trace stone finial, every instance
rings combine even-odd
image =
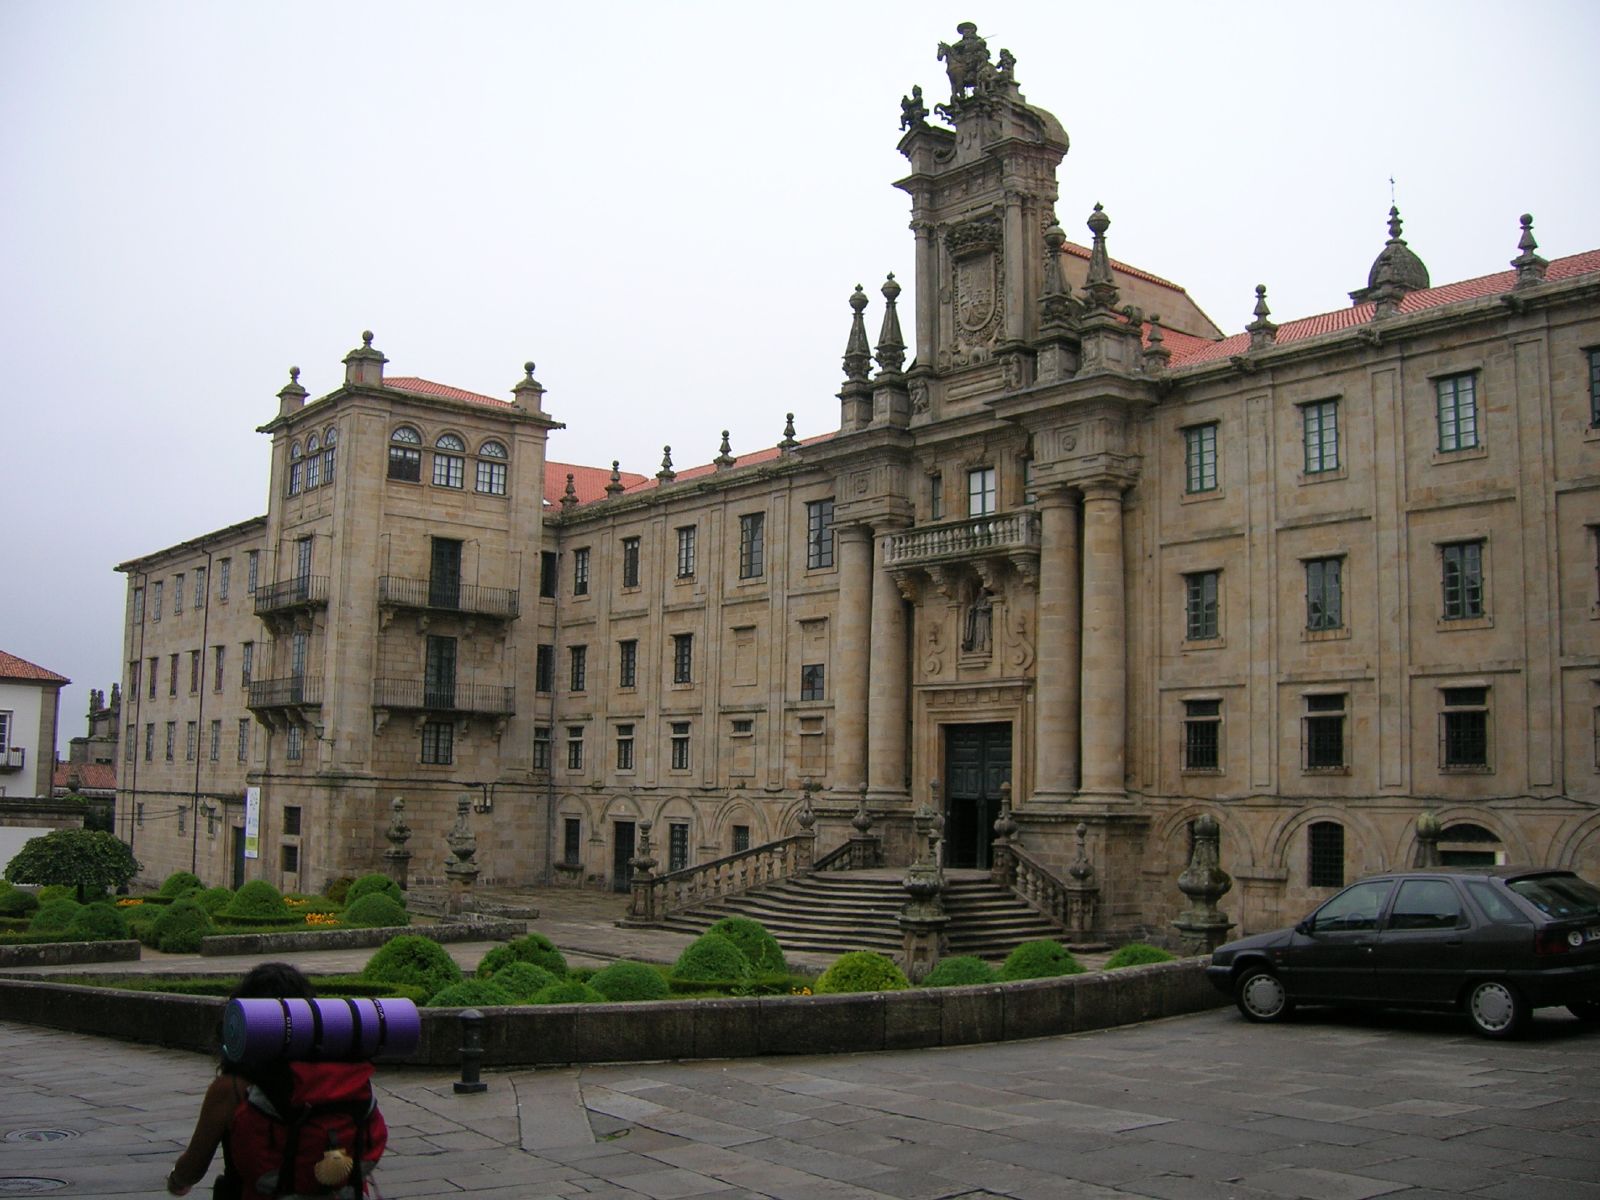
[[[1441,822],[1436,814],[1426,811],[1418,815],[1415,825],[1415,835],[1417,843],[1414,865],[1419,868],[1428,868],[1443,865],[1438,843],[1443,831]]]
[[[567,473],[565,487],[560,503],[563,509],[569,509],[576,506],[579,502],[575,486],[575,477],[573,473]]]
[[[346,386],[383,386],[383,367],[388,361],[384,355],[373,347],[373,332],[368,330],[362,332],[362,346],[349,352],[343,360],[346,371]]]
[[[1173,922],[1190,954],[1208,953],[1222,943],[1233,923],[1216,906],[1217,901],[1232,888],[1232,878],[1220,868],[1219,855],[1220,831],[1217,821],[1209,815],[1201,815],[1193,824],[1194,844],[1189,864],[1179,878],[1177,886],[1190,900],[1190,907]]]
[[[1068,867],[1068,875],[1075,882],[1081,885],[1088,885],[1094,882],[1096,872],[1087,855],[1086,845],[1087,825],[1080,821],[1075,828],[1075,850],[1073,863]]]
[[[663,483],[669,483],[675,480],[676,473],[672,466],[671,451],[670,445],[664,445],[661,468],[657,473],[656,478]]]
[[[896,300],[902,289],[890,272],[881,290],[886,302],[886,308],[876,351],[876,359],[880,368],[880,374],[898,374],[903,369],[906,347],[901,331],[896,308]]]
[[[812,802],[814,795],[818,789],[818,785],[815,780],[808,779],[802,782],[802,805],[796,817],[796,822],[804,832],[810,833],[815,825],[817,818]]]
[[[1164,333],[1162,328],[1160,315],[1152,313],[1148,319],[1145,348],[1143,354],[1146,370],[1152,373],[1158,373],[1165,370],[1172,353],[1164,344]]]
[[[290,381],[277,394],[280,404],[280,416],[285,416],[302,408],[308,395],[307,390],[299,383],[300,371],[299,366],[292,366],[289,370]]]
[[[542,412],[542,397],[546,390],[534,377],[536,363],[529,361],[524,364],[525,377],[518,381],[511,390],[514,396],[513,406],[528,412]]]
[[[1520,217],[1521,235],[1518,243],[1519,255],[1509,263],[1515,268],[1517,275],[1514,287],[1520,289],[1544,282],[1549,262],[1535,252],[1538,244],[1532,234],[1533,216],[1525,213]]]
[[[1275,343],[1278,326],[1270,320],[1270,310],[1266,301],[1266,285],[1258,284],[1255,289],[1256,301],[1253,311],[1255,320],[1245,327],[1250,336],[1250,346],[1251,350],[1266,348]]]
[[[1091,256],[1085,283],[1085,288],[1092,308],[1102,311],[1113,311],[1119,296],[1110,264],[1105,235],[1111,222],[1100,203],[1096,203],[1087,223],[1092,235]]]
[[[613,460],[611,471],[608,482],[605,488],[608,497],[614,497],[620,495],[625,489],[620,478],[620,460]]]
[[[869,302],[862,285],[858,284],[848,301],[853,311],[851,327],[843,360],[845,375],[851,381],[866,381],[870,369],[871,355],[865,331],[863,311]]]
[[[113,682],[110,693],[110,707],[114,709],[120,707],[121,700],[120,685],[118,682]]]
[[[781,454],[790,454],[800,447],[800,443],[796,437],[796,431],[794,421],[794,413],[786,413],[786,421],[783,433],[783,438],[779,443],[778,448]]]
[[[720,471],[732,467],[737,461],[731,452],[730,430],[722,430],[721,435],[721,441],[718,454],[713,461],[715,468]]]
[[[1392,306],[1397,312],[1399,299],[1407,292],[1429,288],[1430,278],[1426,266],[1400,235],[1402,226],[1398,208],[1392,205],[1389,214],[1388,224],[1389,238],[1370,268],[1367,286],[1349,293],[1353,303],[1376,302],[1382,307]]]
[[[1071,288],[1060,268],[1060,254],[1066,241],[1066,234],[1053,218],[1043,234],[1046,247],[1044,281],[1039,300],[1041,323],[1046,326],[1062,326],[1069,322],[1073,314],[1074,303],[1071,296]]]
[[[873,817],[868,808],[868,784],[864,781],[859,785],[858,794],[858,805],[857,810],[851,820],[851,825],[862,835],[868,835],[874,822]]]

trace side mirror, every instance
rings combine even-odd
[[[1294,928],[1295,932],[1303,936],[1314,936],[1315,932],[1314,922],[1310,916],[1301,920]]]

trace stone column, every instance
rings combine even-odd
[[[1076,768],[1079,760],[1080,614],[1079,589],[1081,574],[1076,504],[1063,489],[1039,495],[1042,541],[1039,573],[1034,790],[1023,802],[1029,807],[1068,801],[1076,789]]]
[[[853,796],[866,777],[867,763],[868,696],[870,613],[872,586],[872,543],[870,530],[861,526],[848,526],[835,530],[839,560],[839,598],[837,624],[838,660],[834,670],[836,705],[835,709],[833,791]]]
[[[1084,516],[1081,660],[1081,797],[1109,801],[1125,800],[1126,673],[1124,576],[1121,485],[1113,481],[1097,481],[1083,487]]]
[[[871,607],[871,633],[868,693],[868,783],[874,797],[906,795],[906,723],[908,695],[905,603],[885,564],[889,531],[875,537]]]

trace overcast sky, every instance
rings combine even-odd
[[[1278,321],[1345,306],[1383,243],[1392,176],[1408,239],[1439,283],[1501,270],[1516,252],[1518,214],[1531,210],[1546,258],[1600,247],[1600,170],[1594,150],[1600,3],[1518,3],[981,3],[304,3],[0,0],[0,404],[0,484],[7,520],[0,574],[0,648],[67,675],[60,746],[82,730],[88,690],[119,678],[124,587],[114,564],[266,511],[267,439],[257,434],[293,364],[314,396],[341,382],[340,359],[372,328],[389,370],[504,397],[532,358],[557,420],[550,456],[653,474],[667,442],[679,468],[710,460],[726,427],[736,454],[775,443],[791,410],[802,438],[836,428],[850,290],[866,283],[876,332],[883,274],[897,271],[912,313],[913,248],[897,144],[900,95],[921,82],[930,104],[949,92],[935,46],[972,18],[993,51],[1010,48],[1026,99],[1057,114],[1073,143],[1061,173],[1060,222],[1077,241],[1094,202],[1107,206],[1113,256],[1180,283],[1225,332],[1247,324],[1260,281]]]

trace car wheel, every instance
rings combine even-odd
[[[1254,1022],[1271,1023],[1285,1019],[1292,1013],[1294,1005],[1280,979],[1269,969],[1260,966],[1247,969],[1236,980],[1234,991],[1237,1007],[1245,1018]]]
[[[1576,1002],[1567,1006],[1570,1013],[1579,1020],[1592,1023],[1600,1022],[1600,1000],[1586,1000]]]
[[[1492,1038],[1511,1038],[1517,1036],[1526,1024],[1529,1014],[1528,1005],[1519,992],[1511,985],[1503,981],[1493,980],[1479,983],[1472,987],[1466,998],[1466,1012],[1475,1029],[1482,1035]]]

